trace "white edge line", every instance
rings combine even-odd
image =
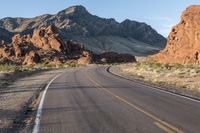
[[[47,91],[49,87],[52,83],[54,80],[55,80],[64,73],[64,72],[54,77],[48,84],[45,88],[44,93],[43,91],[42,97],[40,101],[39,106],[38,108],[36,117],[34,126],[33,131],[32,133],[39,133],[40,122],[41,118],[42,112],[44,101]]]
[[[140,81],[135,82],[138,83],[141,85],[151,88],[151,89],[166,93],[171,95],[179,97],[184,99],[191,100],[191,101],[200,103],[200,101],[189,97],[177,94],[175,94],[175,93],[163,90],[161,87],[157,87],[155,88],[151,86],[147,85]],[[128,80],[133,81],[133,80],[127,77],[125,77],[123,76],[110,71],[109,68],[106,68],[110,73],[118,76]]]

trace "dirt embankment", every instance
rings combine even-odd
[[[62,70],[48,70],[42,71],[43,70],[39,71],[25,72],[15,74],[11,73],[1,73],[0,76],[0,81],[1,79],[0,86],[0,132],[19,132],[26,122],[31,121],[31,118],[23,120],[23,117],[28,117],[29,113],[33,111],[29,106],[36,98],[41,90],[46,84],[46,83],[56,75],[64,71]]]

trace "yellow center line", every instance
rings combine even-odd
[[[176,131],[172,130],[161,123],[157,122],[155,122],[153,123],[161,129],[168,133],[178,133]]]
[[[93,80],[89,74],[86,74],[86,77],[93,83],[94,83],[97,88],[97,89],[102,90],[103,90],[112,96],[116,98],[122,102],[126,104],[140,112],[151,118],[157,122],[155,123],[158,127],[162,129],[168,133],[185,133],[176,127],[164,121],[150,113],[149,113],[141,108],[129,102],[123,98],[106,89],[100,85],[100,84]]]

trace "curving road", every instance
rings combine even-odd
[[[86,67],[67,70],[66,72],[53,81],[49,87],[45,98],[40,121],[39,130],[40,133],[166,133],[164,132],[173,133],[200,133],[200,102],[163,92],[152,88],[152,86],[148,86],[132,81],[127,80],[113,75],[107,72],[105,66],[89,66],[91,67]]]

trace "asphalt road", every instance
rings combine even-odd
[[[44,102],[39,128],[39,133],[166,133],[164,132],[173,133],[200,133],[200,102],[195,101],[153,89],[151,86],[147,86],[136,82],[127,80],[113,75],[107,72],[105,66],[92,66],[90,67],[86,67],[67,70],[67,71],[52,82],[48,89]]]

